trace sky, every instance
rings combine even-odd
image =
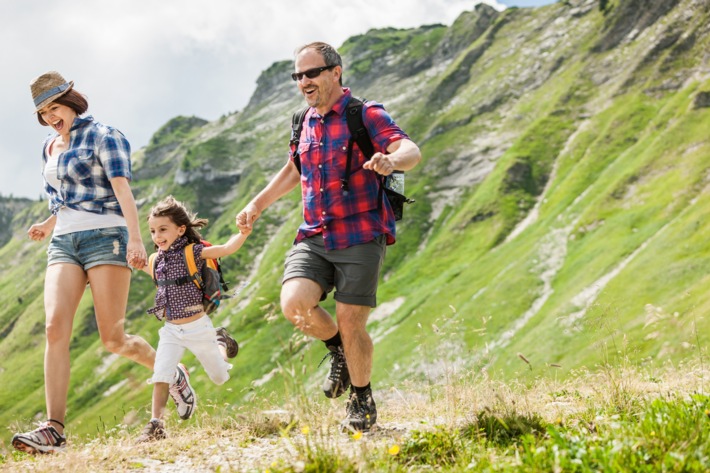
[[[41,146],[50,129],[37,123],[29,87],[31,80],[50,70],[59,71],[66,80],[74,81],[74,88],[89,98],[89,112],[96,120],[119,129],[126,135],[134,151],[146,145],[153,134],[172,117],[193,115],[209,120],[243,109],[254,91],[259,74],[276,61],[291,60],[296,47],[312,41],[324,41],[338,48],[348,38],[375,28],[392,27],[407,28],[436,23],[450,25],[463,11],[470,11],[479,0],[333,0],[273,0],[257,2],[237,2],[233,0],[124,0],[117,2],[102,0],[74,0],[63,2],[44,0],[0,0],[0,65],[0,103],[4,113],[0,114],[0,195],[37,199],[42,195]],[[500,10],[510,6],[531,7],[553,3],[555,0],[483,0]]]

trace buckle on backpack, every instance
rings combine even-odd
[[[343,190],[343,194],[346,195],[348,195],[349,191],[349,187],[348,180],[343,178],[340,179],[341,185],[341,189]]]

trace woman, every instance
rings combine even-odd
[[[129,183],[131,178],[130,145],[120,131],[97,122],[91,116],[81,117],[89,107],[85,97],[73,89],[73,82],[67,82],[58,72],[50,71],[31,81],[31,91],[39,124],[52,127],[54,132],[45,141],[43,148],[43,177],[52,215],[44,221],[31,226],[27,234],[33,241],[41,241],[51,233],[44,290],[44,300],[46,316],[45,389],[48,420],[32,431],[16,434],[13,438],[13,447],[31,453],[51,453],[66,448],[64,426],[70,373],[70,340],[75,313],[88,282],[93,298],[98,330],[103,344],[110,352],[122,355],[147,367],[152,371],[156,353],[144,339],[123,332],[132,266],[141,269],[146,263],[146,252],[140,235],[137,209]],[[178,387],[173,398],[176,404],[195,402],[186,371],[178,370],[174,384]]]

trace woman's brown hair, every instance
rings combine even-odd
[[[80,116],[88,110],[88,101],[85,96],[84,96],[73,89],[55,100],[51,103],[56,103],[67,106]],[[48,126],[48,123],[45,122],[39,112],[37,112],[37,116],[39,123],[43,126]]]

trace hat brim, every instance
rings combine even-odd
[[[74,81],[70,81],[62,85],[67,87],[63,90],[51,95],[45,99],[40,102],[36,107],[35,111],[32,113],[37,113],[43,108],[47,105],[55,101],[59,98],[66,94],[73,89]]]

